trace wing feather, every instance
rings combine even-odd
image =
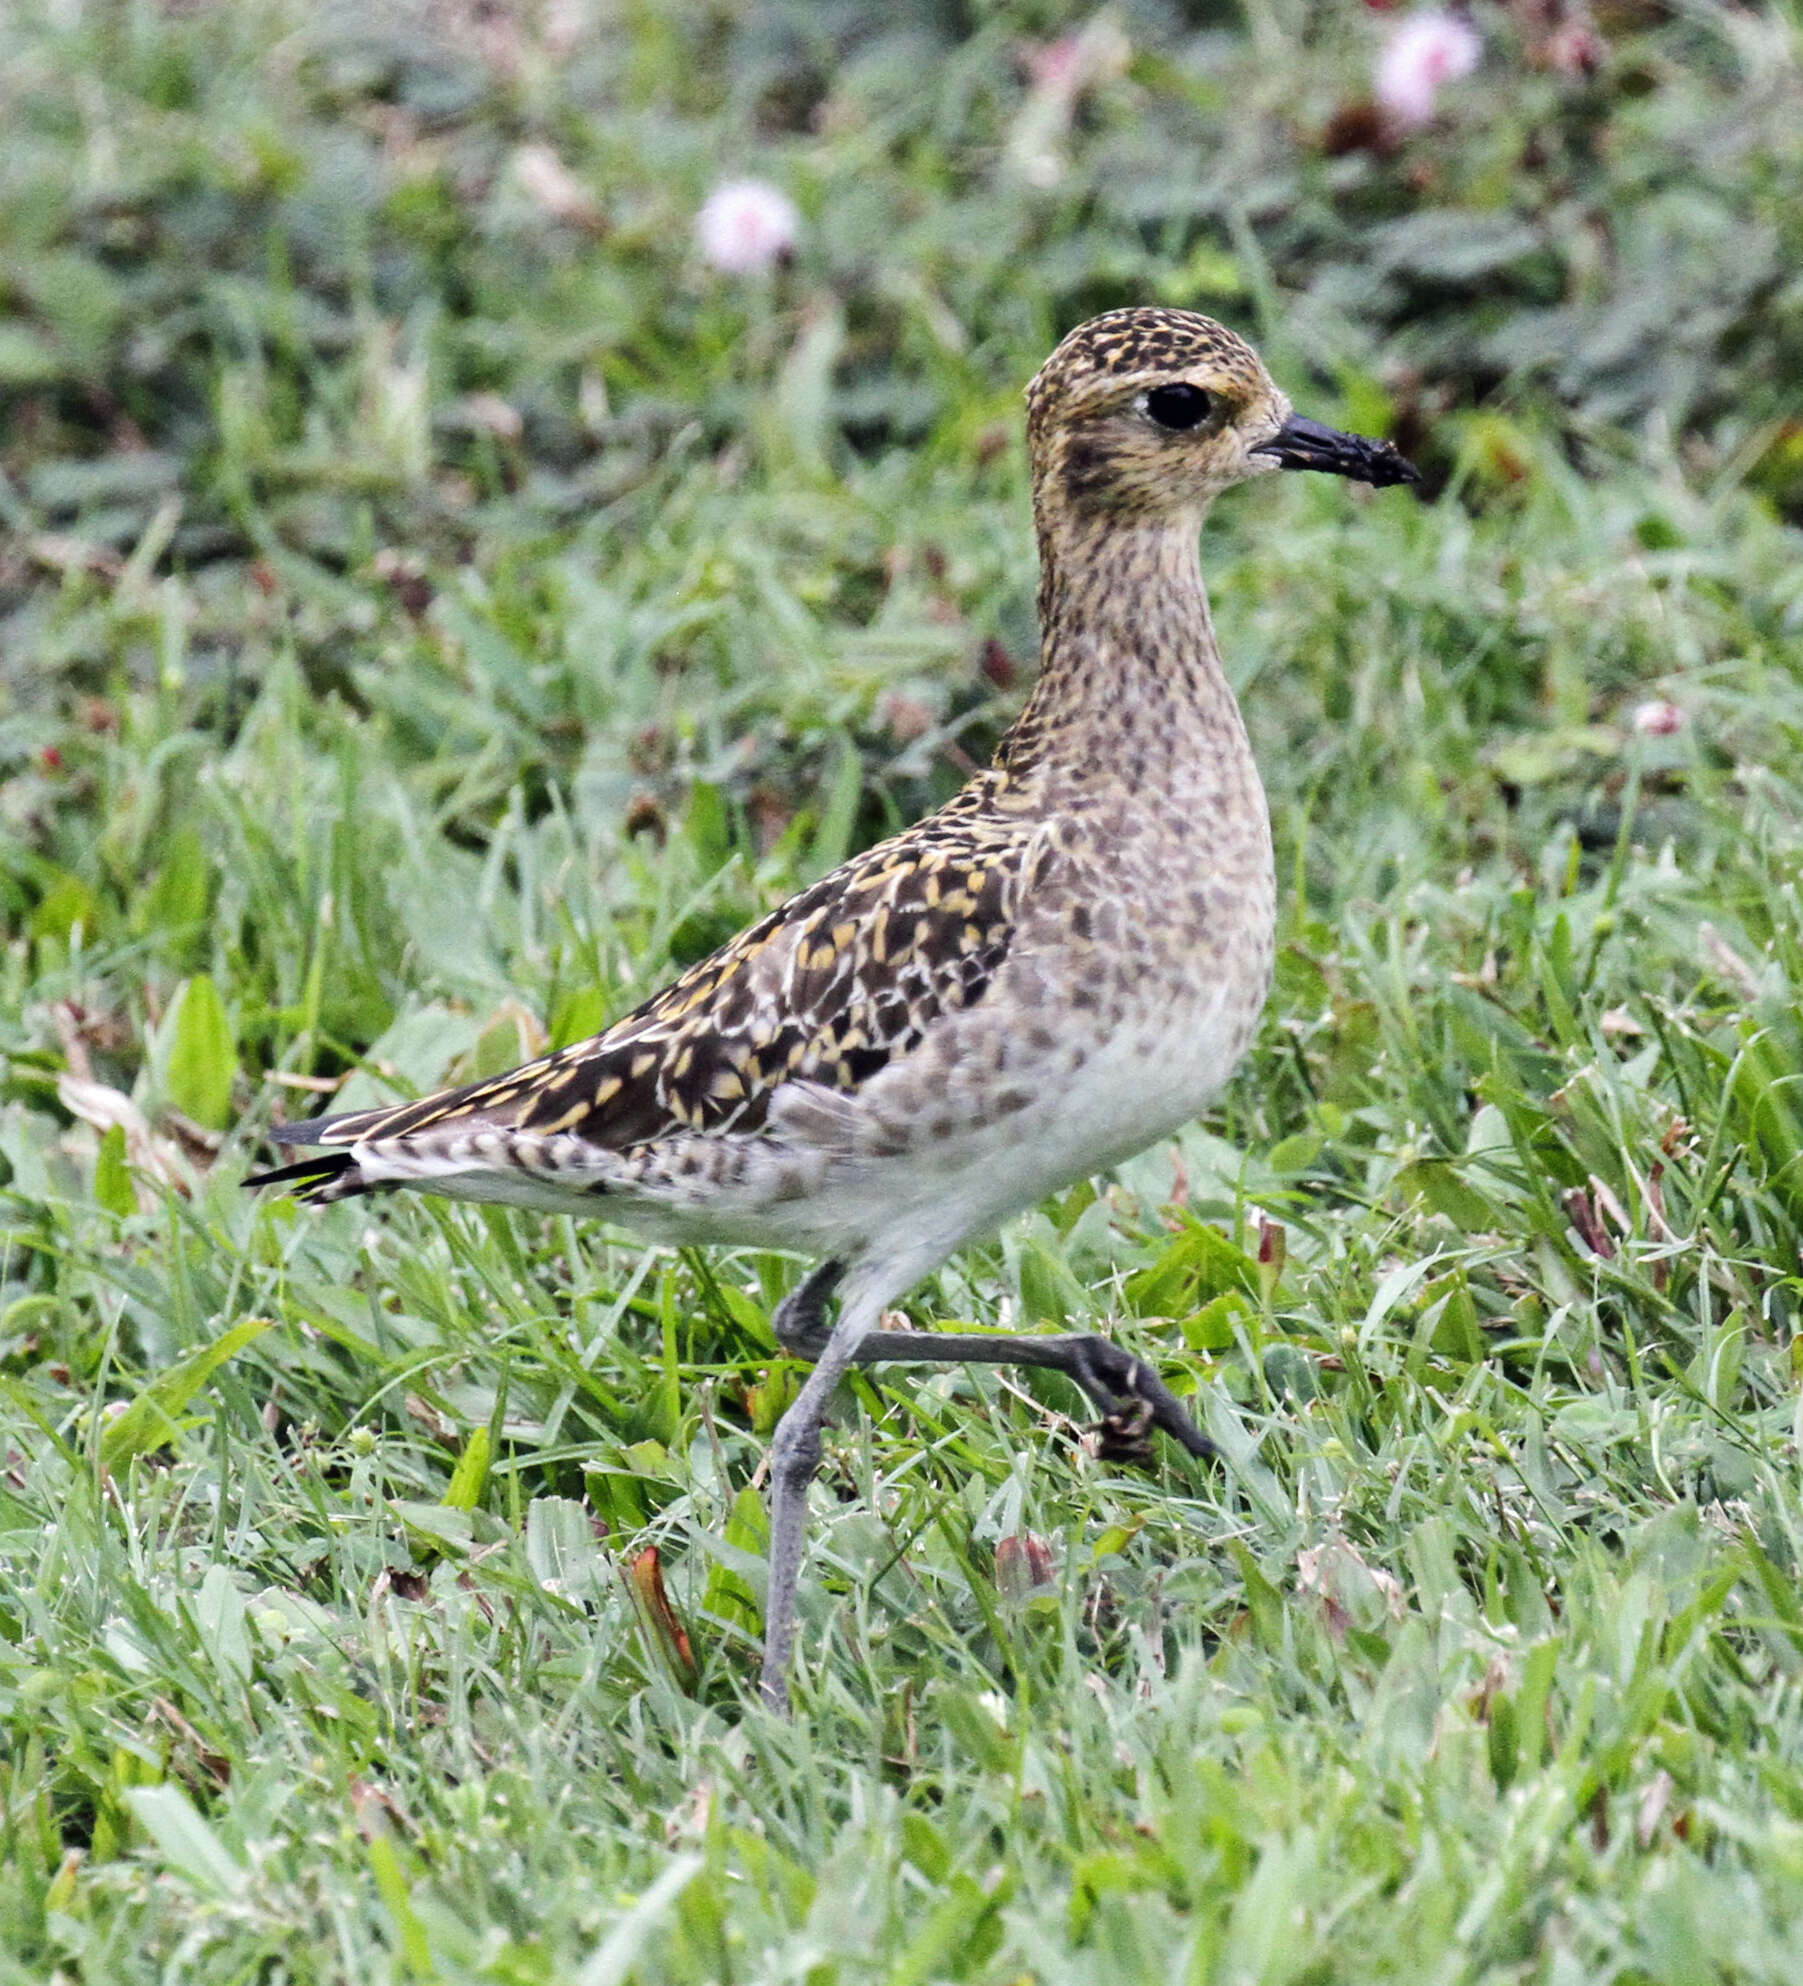
[[[600,1149],[624,1150],[686,1131],[751,1133],[764,1128],[773,1093],[798,1079],[828,1091],[852,1092],[916,1046],[938,1018],[980,1002],[1009,952],[1024,890],[1039,878],[1031,821],[975,806],[969,793],[953,806],[862,855],[796,895],[597,1036],[500,1075],[406,1104],[280,1126],[271,1133],[280,1145],[352,1146],[490,1128],[543,1135],[569,1133]],[[292,1167],[253,1184],[299,1175]]]

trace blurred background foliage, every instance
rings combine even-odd
[[[344,486],[379,497],[452,468],[494,474],[476,392],[511,395],[522,469],[546,476],[545,501],[579,504],[630,472],[606,400],[632,400],[641,424],[696,418],[717,439],[807,323],[821,342],[812,445],[828,457],[933,435],[971,375],[1007,390],[1059,329],[1097,310],[1146,299],[1270,318],[1292,356],[1325,373],[1358,367],[1395,398],[1403,425],[1541,388],[1559,401],[1571,436],[1653,414],[1702,448],[1767,452],[1803,353],[1797,80],[1783,11],[1625,0],[1590,12],[1545,0],[1476,8],[1487,56],[1436,129],[1400,133],[1371,101],[1366,74],[1388,9],[1143,1],[1090,15],[1056,5],[627,5],[337,4],[287,11],[250,6],[11,8],[4,80],[7,315],[0,356],[28,498],[52,516],[112,499],[89,529],[116,544],[162,476],[201,508],[173,536],[187,556],[219,556],[239,505],[269,482],[315,483],[361,412]],[[748,299],[696,280],[688,233],[700,197],[723,171],[778,178],[805,206],[807,239],[748,354]],[[123,435],[133,452],[172,456],[113,486],[47,474],[44,463],[115,453]],[[315,407],[320,372],[356,350],[378,405]],[[297,506],[288,533],[321,554],[349,550],[310,533]]]
[[[875,1978],[1790,1981],[1803,1917],[1803,1519],[1797,1475],[1803,1064],[1803,42],[1793,8],[1676,0],[1482,0],[1438,20],[1442,66],[1414,111],[1382,79],[1419,13],[1375,5],[693,0],[9,0],[0,26],[0,1978],[566,1981]],[[565,1223],[409,1200],[310,1211],[239,1191],[268,1122],[490,1072],[597,1028],[792,887],[954,790],[1020,704],[1036,657],[1020,389],[1061,333],[1095,310],[1149,300],[1212,311],[1252,336],[1304,412],[1400,440],[1424,467],[1424,498],[1275,476],[1222,502],[1203,543],[1218,629],[1266,774],[1283,882],[1278,981],[1261,1039],[1210,1122],[968,1251],[913,1299],[920,1319],[1114,1329],[1198,1397],[1230,1465],[1126,1478],[1079,1451],[1058,1385],[1012,1374],[869,1374],[828,1446],[807,1602],[805,1735],[750,1716],[764,1441],[793,1384],[767,1320],[797,1265],[758,1250],[679,1258]],[[724,183],[752,182],[772,255],[726,257],[697,219]]]
[[[1781,520],[1802,506],[1803,101],[1792,30],[1780,12],[1624,0],[1589,11],[1545,0],[1473,8],[1483,61],[1414,129],[1372,100],[1373,58],[1398,16],[1355,6],[818,4],[150,4],[11,6],[0,21],[0,637],[0,889],[11,929],[130,950],[152,993],[234,949],[252,1061],[278,1055],[308,935],[243,927],[244,874],[286,801],[303,821],[348,803],[333,710],[382,719],[381,775],[360,799],[362,848],[394,836],[398,866],[362,860],[336,908],[347,929],[308,1048],[337,1067],[393,1018],[402,929],[468,980],[505,980],[395,893],[412,808],[475,877],[501,826],[559,807],[591,867],[617,870],[621,824],[658,836],[704,783],[691,885],[738,847],[768,853],[815,798],[828,816],[821,858],[944,797],[1018,702],[1035,649],[1018,424],[1019,387],[1063,329],[1098,309],[1150,299],[1219,313],[1255,336],[1302,404],[1397,438],[1475,513],[1644,448],[1699,485],[1726,478]],[[762,275],[722,276],[696,250],[694,214],[720,178],[774,181],[802,210],[795,251]],[[1473,721],[1531,720],[1560,697],[1540,603],[1518,595],[1452,638],[1519,649],[1523,667],[1475,672]],[[255,712],[285,694],[321,765],[258,763]],[[674,956],[703,949],[750,906],[732,896],[674,919]],[[1673,550],[1683,528],[1652,512],[1627,520],[1633,554]],[[1561,715],[1580,722],[1608,682],[1566,688]],[[568,972],[607,983],[592,928]]]

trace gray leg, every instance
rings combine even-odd
[[[1102,1410],[1100,1450],[1113,1460],[1149,1461],[1149,1432],[1161,1427],[1195,1456],[1206,1458],[1218,1453],[1181,1403],[1144,1361],[1098,1334],[1036,1335],[876,1331],[884,1292],[861,1274],[832,1330],[825,1325],[825,1306],[844,1273],[842,1264],[830,1260],[814,1270],[779,1307],[772,1322],[779,1341],[791,1355],[815,1361],[813,1370],[776,1430],[771,1447],[771,1534],[761,1691],[767,1706],[781,1713],[788,1709],[788,1678],[796,1631],[795,1602],[805,1541],[806,1498],[819,1461],[822,1420],[838,1383],[850,1366],[886,1362],[1031,1365],[1062,1372]],[[885,1287],[908,1287],[910,1275]]]
[[[1095,1334],[1050,1335],[871,1331],[860,1340],[851,1362],[1017,1364],[1059,1371],[1079,1387],[1102,1413],[1102,1453],[1116,1460],[1149,1459],[1147,1435],[1158,1426],[1197,1457],[1210,1458],[1218,1452],[1197,1427],[1191,1415],[1150,1366],[1110,1340]],[[779,1306],[772,1323],[780,1343],[792,1356],[816,1360],[829,1338],[825,1307],[844,1271],[841,1264],[830,1260],[814,1270]]]
[[[796,1596],[804,1548],[807,1492],[819,1462],[821,1423],[838,1383],[855,1358],[858,1345],[880,1314],[885,1292],[865,1281],[846,1301],[838,1323],[815,1352],[815,1367],[778,1425],[770,1451],[771,1475],[770,1546],[761,1691],[767,1707],[785,1714],[788,1708],[788,1678],[796,1630]],[[808,1279],[794,1297],[804,1299],[814,1289],[812,1319],[817,1322],[820,1305],[841,1271],[831,1262]]]
[[[1095,1334],[1038,1335],[998,1333],[872,1332],[861,1339],[854,1356],[859,1365],[886,1362],[1028,1365],[1058,1371],[1079,1387],[1102,1413],[1100,1452],[1114,1460],[1149,1460],[1149,1431],[1159,1427],[1198,1458],[1212,1458],[1219,1452],[1197,1426],[1186,1408],[1145,1361],[1108,1339]]]
[[[811,1361],[818,1358],[831,1333],[825,1317],[826,1305],[844,1274],[844,1264],[830,1259],[813,1270],[804,1281],[781,1302],[772,1319],[772,1327],[783,1350],[791,1356]]]

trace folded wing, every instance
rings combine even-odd
[[[1007,955],[1035,861],[1029,827],[956,806],[850,862],[791,899],[599,1035],[497,1076],[405,1104],[276,1127],[278,1144],[327,1146],[327,1151],[250,1179],[250,1186],[288,1184],[306,1199],[334,1199],[402,1182],[450,1190],[450,1176],[477,1142],[492,1156],[515,1144],[524,1155],[576,1140],[595,1153],[621,1152],[681,1135],[754,1136],[765,1130],[772,1095],[787,1081],[852,1092],[916,1047],[939,1018],[979,1003]]]

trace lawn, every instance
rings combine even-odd
[[[0,27],[0,1983],[492,1981],[501,1986],[762,1982],[1498,1982],[1638,1986],[1794,1980],[1803,1939],[1803,1261],[1803,36],[1790,10],[1642,0],[1472,6],[1481,60],[1414,120],[1370,96],[1395,11],[1346,5],[782,0],[362,0],[16,0]],[[1203,540],[1219,631],[1268,782],[1282,886],[1279,980],[1255,1051],[1207,1121],[964,1254],[913,1295],[916,1322],[1107,1327],[1192,1397],[1224,1460],[1125,1470],[1084,1449],[1080,1398],[1031,1373],[878,1369],[848,1387],[817,1489],[793,1724],[756,1707],[765,1442],[796,1382],[768,1320],[805,1265],[772,1253],[673,1254],[594,1225],[400,1198],[312,1209],[242,1191],[273,1121],[415,1093],[589,1034],[809,877],[951,794],[1021,704],[1037,639],[1020,388],[1062,331],[1098,309],[1153,300],[1212,312],[1253,337],[1304,413],[1399,440],[1425,471],[1420,496],[1286,476],[1224,498]],[[719,183],[752,177],[795,203],[793,252],[760,270],[710,264],[695,217]]]

